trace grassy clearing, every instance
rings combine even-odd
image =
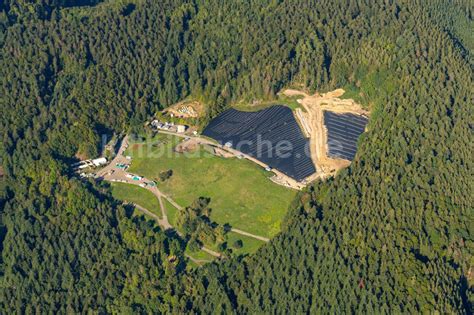
[[[257,251],[258,247],[259,248],[266,243],[265,242],[258,240],[254,238],[241,235],[233,232],[229,232],[228,234],[227,232],[227,243],[229,248],[232,248],[234,254],[238,255],[251,254]],[[243,243],[243,247],[239,249],[234,248],[233,245],[236,240],[241,240]]]
[[[252,104],[245,102],[234,104],[233,107],[238,110],[245,111],[258,111],[274,105],[283,105],[288,107],[293,110],[297,108],[304,108],[296,101],[304,97],[300,96],[295,96],[289,97],[282,94],[279,94],[276,100],[264,101],[260,102],[257,104]]]
[[[360,93],[360,89],[358,89],[355,85],[349,84],[348,84],[343,87],[343,88],[345,91],[345,93],[341,96],[339,97],[342,99],[352,99],[357,102],[361,104],[362,100]]]
[[[212,261],[217,258],[216,257],[202,250],[199,250],[195,252],[192,252],[188,249],[186,249],[184,253],[192,257],[197,260],[203,260]]]
[[[243,236],[239,234],[230,231],[227,235],[227,241],[228,247],[232,249],[234,255],[240,255],[251,254],[257,251],[265,242],[249,237]],[[189,249],[186,249],[185,254],[189,255],[195,259],[200,260],[212,261],[217,258],[202,250],[194,252],[189,251]],[[238,249],[233,247],[234,242],[238,240],[242,240],[243,244],[242,248]],[[217,248],[219,246],[216,244],[212,245],[204,245],[207,247],[215,251],[219,252]],[[196,265],[193,261],[192,266]]]
[[[245,236],[231,231],[226,234],[227,238],[227,248],[231,248],[234,255],[240,255],[251,254],[257,251],[261,246],[265,244],[265,242],[259,240],[254,238]],[[220,252],[218,248],[219,244],[217,243],[215,244],[203,244],[208,248],[217,252]],[[240,248],[236,248],[233,246],[235,241],[241,240],[244,245]]]
[[[189,271],[190,271],[201,266],[201,265],[196,264],[196,263],[189,259],[187,263],[187,265],[186,269]]]
[[[227,242],[228,246],[232,248],[234,253],[238,255],[249,254],[253,253],[265,243],[265,242],[259,240],[251,237],[249,237],[232,232],[227,232]],[[166,209],[166,213],[169,221],[171,225],[176,227],[176,217],[179,210],[170,203],[165,199],[163,199]],[[233,243],[238,240],[241,240],[243,243],[243,247],[239,249],[233,248]],[[218,252],[217,245],[219,244],[214,244],[212,245],[206,244],[206,246]],[[190,255],[196,258],[195,255]],[[206,255],[212,256],[206,253]]]
[[[160,207],[158,199],[149,191],[145,189],[138,186],[133,185],[124,183],[119,183],[115,182],[111,183],[112,191],[112,195],[117,199],[129,202],[135,203],[147,209],[155,214],[161,218],[162,216]]]
[[[173,226],[175,227],[176,225],[176,217],[179,210],[175,207],[169,202],[164,198],[162,198],[164,205],[166,209],[166,214],[168,218],[169,223]]]
[[[200,196],[211,198],[210,206],[212,210],[211,219],[221,224],[228,223],[232,226],[261,236],[270,237],[279,232],[281,221],[285,215],[288,207],[295,196],[296,191],[274,184],[267,178],[269,174],[259,166],[245,159],[229,158],[220,158],[200,150],[192,154],[181,154],[173,151],[174,146],[181,140],[177,137],[160,134],[146,144],[132,144],[126,154],[133,157],[130,172],[145,176],[150,179],[157,179],[160,172],[170,169],[173,169],[173,176],[164,182],[158,182],[159,189],[171,196],[179,205],[186,206]]]
[[[195,252],[193,252],[188,249],[185,250],[185,255],[187,255],[191,257],[196,260],[197,260],[201,261],[198,263],[195,262],[190,259],[189,258],[187,264],[189,269],[191,269],[199,267],[209,262],[213,261],[217,258],[213,256],[202,250],[199,250]]]

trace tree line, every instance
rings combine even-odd
[[[284,310],[289,313],[324,312],[428,312],[469,313],[472,309],[472,235],[468,225],[472,222],[472,109],[472,61],[469,35],[461,30],[473,20],[469,2],[367,1],[357,0],[292,2],[288,1],[142,0],[125,2],[5,1],[0,8],[1,88],[2,172],[1,220],[0,309],[4,312],[137,312],[141,313],[194,312],[270,313]],[[362,136],[356,161],[335,178],[314,184],[296,198],[282,233],[252,256],[238,257],[189,272],[183,252],[186,244],[114,201],[107,188],[99,183],[79,181],[69,171],[68,162],[76,156],[97,156],[101,132],[132,130],[157,111],[189,96],[208,105],[202,125],[234,102],[274,98],[277,92],[288,86],[303,87],[313,92],[343,87],[354,97],[372,110],[369,132]]]

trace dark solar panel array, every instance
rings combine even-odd
[[[329,148],[328,156],[332,158],[340,158],[348,160],[353,160],[355,156],[357,148],[357,141],[359,137],[364,131],[368,121],[366,117],[354,114],[338,114],[324,110],[324,122],[328,132],[328,150]]]
[[[298,124],[295,119],[292,112],[287,106],[276,105],[257,112],[244,112],[233,109],[229,109],[211,121],[202,134],[214,139],[223,144],[230,142],[233,148],[253,157],[297,180],[301,180],[317,171],[310,157],[309,142],[303,135]]]

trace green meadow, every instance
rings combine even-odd
[[[220,224],[228,223],[233,227],[255,234],[267,237],[271,237],[280,231],[280,224],[287,211],[288,207],[296,194],[294,190],[275,184],[268,178],[271,174],[252,162],[244,159],[218,157],[208,152],[205,147],[201,146],[194,152],[178,153],[174,151],[174,147],[184,139],[173,136],[159,134],[148,141],[140,143],[132,143],[125,154],[132,156],[132,163],[129,171],[157,181],[159,189],[167,194],[182,206],[187,206],[199,197],[211,197],[210,207],[212,208],[211,219]],[[173,170],[173,175],[163,182],[159,180],[160,171]],[[168,204],[170,221],[173,222],[175,209]]]

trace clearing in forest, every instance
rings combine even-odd
[[[315,173],[316,171],[308,150],[309,144],[308,140],[301,131],[291,109],[281,105],[276,105],[254,112],[247,112],[234,109],[228,109],[212,120],[201,134],[213,139],[224,146],[228,145],[240,152],[255,159],[274,170],[278,171],[292,179],[300,182]]]
[[[310,150],[312,159],[316,166],[317,172],[316,177],[323,177],[333,174],[340,169],[346,167],[350,164],[350,160],[343,158],[329,156],[328,135],[328,130],[326,127],[324,117],[324,111],[340,114],[341,119],[346,114],[357,115],[363,117],[369,117],[369,112],[364,109],[352,99],[343,99],[339,98],[346,92],[342,89],[338,89],[327,93],[310,95],[302,91],[291,89],[287,89],[281,93],[289,97],[294,97],[298,96],[303,97],[297,101],[303,107],[305,111],[300,108],[296,108],[295,115],[299,122],[305,134],[310,140]]]
[[[187,101],[182,101],[171,106],[165,109],[164,112],[178,118],[197,118],[202,116],[205,110],[204,105],[200,102],[196,101],[192,101],[186,100]]]
[[[131,203],[136,204],[145,208],[152,212],[160,218],[162,218],[161,208],[159,204],[158,200],[155,195],[151,192],[138,186],[133,185],[125,183],[113,182],[111,184],[113,197],[119,200]]]
[[[158,134],[155,138],[138,146],[131,145],[126,154],[133,158],[129,172],[141,175],[151,180],[156,180],[160,190],[171,197],[181,206],[187,206],[200,197],[211,197],[210,207],[212,210],[210,218],[220,224],[228,223],[235,228],[264,237],[271,237],[280,231],[280,224],[285,215],[290,204],[296,195],[296,191],[276,184],[267,179],[274,173],[269,172],[252,162],[245,159],[219,157],[212,154],[201,145],[198,151],[180,153],[176,151],[176,146],[184,140],[170,135]],[[159,180],[160,173],[172,169],[172,177],[164,181]]]

